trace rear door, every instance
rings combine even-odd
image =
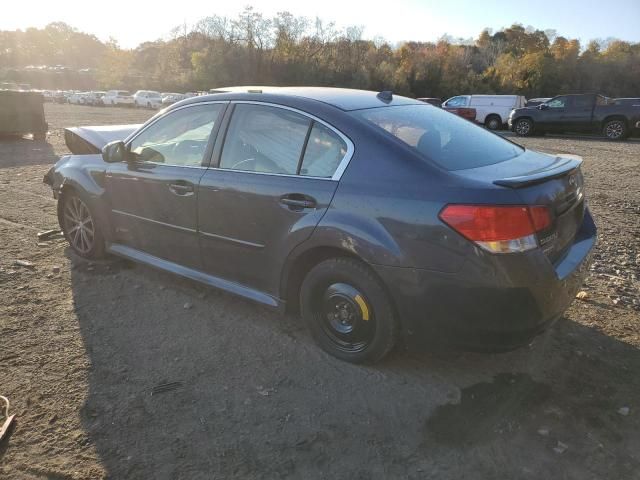
[[[590,130],[592,123],[592,117],[595,100],[595,95],[577,95],[572,97],[572,103],[566,110],[564,116],[564,123],[567,131],[575,131],[577,132]]]
[[[217,277],[233,281],[277,297],[281,270],[290,251],[309,237],[328,207],[338,184],[338,180],[353,151],[352,143],[345,136],[323,121],[298,111],[275,105],[244,102],[237,102],[233,107],[225,134],[217,143],[212,168],[206,171],[200,183],[198,195],[198,214],[203,265],[206,272]]]
[[[218,123],[226,103],[199,103],[174,110],[151,124],[129,142],[130,161],[109,165],[106,177],[106,187],[111,205],[115,242],[131,247],[159,258],[193,268],[201,268],[197,233],[197,186],[206,169],[202,162],[210,156]]]

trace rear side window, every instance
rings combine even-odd
[[[388,132],[419,152],[429,160],[448,170],[459,170],[480,167],[505,161],[522,153],[524,149],[457,116],[445,111],[425,105],[406,105],[367,109],[353,112],[353,114]]]
[[[288,174],[295,175],[300,159],[311,120],[303,116],[287,110],[275,107],[245,104],[238,104],[235,108],[226,136],[220,162],[220,168],[268,173]]]
[[[334,174],[340,163],[347,153],[347,145],[337,134],[323,124],[314,122],[308,140],[300,170],[300,175],[329,178]]]
[[[446,103],[446,107],[462,107],[466,106],[467,102],[467,97],[463,96],[457,96],[459,97],[454,97],[447,101]]]
[[[591,107],[593,104],[594,99],[590,96],[577,96],[575,97],[574,98],[574,107],[578,108],[582,108]]]

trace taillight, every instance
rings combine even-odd
[[[551,226],[551,220],[548,208],[543,206],[500,206],[478,205],[448,205],[439,214],[440,219],[459,233],[482,248],[493,253],[507,253],[520,252],[532,249],[538,246],[535,233]]]

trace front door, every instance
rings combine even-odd
[[[170,112],[153,123],[128,143],[129,161],[110,165],[107,171],[106,186],[111,205],[115,241],[156,257],[193,268],[200,268],[199,245],[197,235],[197,187],[205,170],[203,162],[210,154],[218,120],[224,107],[224,102],[187,106]]]
[[[238,103],[234,107],[223,145],[214,161],[216,166],[206,171],[201,181],[198,196],[198,212],[203,263],[206,272],[277,297],[281,270],[290,251],[309,237],[329,206],[338,184],[338,178],[353,149],[349,140],[329,126],[302,113],[267,105]]]
[[[542,129],[552,131],[563,131],[566,127],[567,113],[571,107],[571,97],[567,96],[560,96],[554,98],[545,104],[546,108],[541,109],[538,122],[537,122]]]

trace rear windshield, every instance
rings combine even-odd
[[[390,133],[411,147],[415,148],[428,159],[447,170],[462,170],[494,164],[508,160],[522,153],[524,149],[466,120],[439,108],[427,105],[405,105],[397,106],[383,107],[354,111],[353,114]]]

